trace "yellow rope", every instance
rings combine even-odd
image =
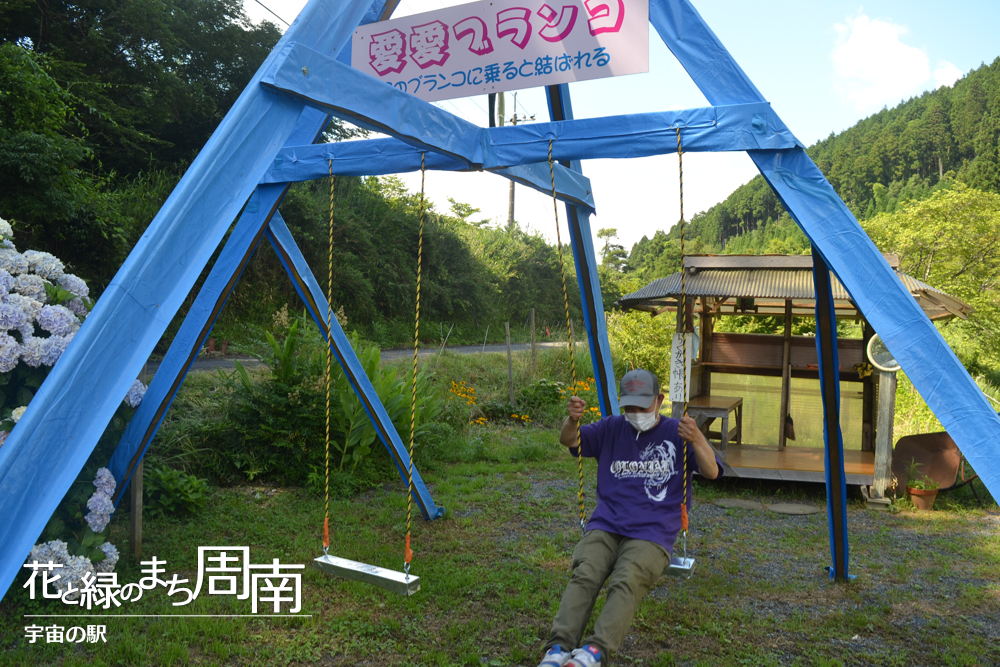
[[[568,300],[560,230],[552,154],[553,141],[550,139],[548,155],[553,204],[556,226],[558,255],[559,259],[567,327],[572,380],[572,393],[576,391],[577,383],[573,337]],[[581,530],[585,530],[586,522],[586,514],[584,500],[584,481],[579,421],[577,421],[576,432],[576,442],[579,482],[578,496],[579,506],[579,518]]]
[[[411,397],[411,421],[409,451],[408,484],[406,527],[404,554],[404,568],[408,576],[413,553],[411,549],[411,520],[414,488],[413,479],[413,463],[415,436],[415,417],[417,393],[417,380],[420,316],[420,300],[421,292],[424,216],[425,202],[424,198],[425,170],[425,153],[421,153],[421,189],[418,240],[418,254],[416,288],[415,324],[412,386]]]
[[[681,313],[682,354],[683,396],[683,403],[682,420],[688,410],[687,365],[687,334],[686,271],[684,266],[685,248],[685,225],[683,201],[683,157],[680,128],[676,128],[677,136],[679,167],[680,233],[681,279],[681,297],[678,307]],[[684,452],[683,463],[682,531],[685,537],[688,529],[687,512],[688,478],[688,443],[682,440],[682,447]]]
[[[329,535],[329,458],[330,436],[331,397],[332,329],[332,289],[333,265],[334,194],[335,178],[332,173],[332,158],[329,162],[330,186],[330,205],[328,235],[328,280],[327,299],[328,303],[327,324],[327,341],[325,378],[326,384],[325,433],[325,501],[324,536],[324,554],[328,549],[330,544]]]

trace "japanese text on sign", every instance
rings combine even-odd
[[[123,602],[136,602],[148,591],[163,587],[168,597],[175,598],[172,606],[186,606],[204,592],[210,595],[230,595],[239,600],[249,600],[252,614],[259,614],[259,608],[265,613],[299,613],[301,609],[301,577],[304,564],[283,564],[276,558],[269,564],[251,564],[249,547],[199,547],[197,577],[194,583],[176,574],[166,578],[166,562],[154,557],[150,560],[141,562],[143,577],[137,582],[120,584],[116,572],[83,573],[79,587],[70,580],[66,586],[59,587],[61,563],[31,561],[23,566],[32,571],[23,588],[28,589],[30,599],[61,599],[64,604],[79,606],[88,610],[120,608]]]
[[[352,41],[352,67],[404,91],[431,101],[638,73],[648,71],[648,0],[487,0],[357,28]]]

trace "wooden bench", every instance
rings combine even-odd
[[[716,419],[721,419],[721,427],[719,431],[708,431],[706,435],[709,440],[716,438],[720,441],[719,451],[725,455],[730,440],[734,440],[738,446],[742,444],[742,411],[743,397],[711,396],[702,396],[691,399],[688,404],[688,414],[695,419],[699,426],[708,425]],[[735,411],[735,425],[731,430],[729,426],[729,414]]]

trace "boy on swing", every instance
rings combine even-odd
[[[634,369],[621,378],[619,403],[624,413],[579,428],[582,455],[598,459],[597,505],[573,554],[571,579],[564,593],[539,667],[600,667],[603,657],[619,649],[639,603],[669,564],[675,538],[681,530],[681,505],[683,493],[684,442],[688,448],[688,475],[696,471],[709,480],[721,476],[723,466],[692,418],[686,415],[680,421],[659,415],[664,398],[657,377],[645,369]],[[560,442],[575,454],[578,424],[587,404],[576,395],[569,400],[568,415],[560,432]],[[591,634],[580,642],[600,590],[608,579],[607,600]]]

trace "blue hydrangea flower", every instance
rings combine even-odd
[[[30,367],[36,368],[42,366],[42,358],[46,351],[48,344],[46,338],[41,338],[33,336],[27,336],[21,346],[21,359]]]
[[[86,306],[83,302],[81,298],[75,298],[68,301],[63,305],[80,318],[85,318],[90,314]]]
[[[20,361],[21,352],[20,345],[16,340],[4,331],[0,332],[0,373],[5,373],[14,369]]]
[[[48,296],[44,286],[45,282],[42,278],[36,275],[28,274],[21,274],[15,280],[13,291],[43,303],[47,302]]]
[[[101,492],[110,497],[116,489],[116,482],[114,477],[107,467],[103,467],[97,470],[95,479],[93,483],[96,488]]]
[[[48,280],[55,280],[62,276],[65,268],[62,262],[57,258],[49,253],[32,250],[23,252],[23,256],[27,262],[30,270],[36,274]]]
[[[28,271],[28,262],[23,256],[15,250],[10,248],[0,248],[0,267],[12,275],[19,275]]]
[[[84,575],[89,573],[92,577],[96,570],[90,560],[84,556],[70,556],[66,542],[59,540],[53,540],[49,542],[35,545],[29,555],[26,562],[55,563],[63,566],[54,570],[52,574],[59,577],[50,585],[64,595],[71,583],[75,589],[82,589]],[[69,600],[80,597],[78,592],[73,595],[67,596],[63,600]]]
[[[105,553],[105,559],[93,565],[95,572],[112,572],[120,558],[119,552],[115,546],[108,542],[103,542],[98,548]]]
[[[84,280],[72,274],[64,274],[57,279],[57,284],[64,289],[78,296],[83,297],[89,296],[89,289]]]
[[[87,508],[91,511],[84,517],[93,532],[98,533],[103,531],[110,520],[110,516],[114,509],[111,497],[98,490],[90,498],[87,503]]]
[[[57,336],[64,336],[75,332],[79,327],[79,322],[74,313],[64,306],[58,305],[46,305],[40,311],[38,318],[38,323],[41,328]]]
[[[9,239],[5,239],[2,241],[0,241],[0,248],[4,248],[16,251],[16,247],[14,243]]]
[[[0,303],[0,330],[4,330],[19,329],[27,323],[27,317],[23,310],[14,304],[8,303]]]
[[[6,303],[14,305],[18,307],[24,312],[29,323],[33,323],[40,313],[43,304],[34,299],[18,293],[10,293],[6,299]]]
[[[73,332],[65,336],[50,336],[46,338],[35,339],[44,341],[43,350],[41,356],[41,364],[45,366],[54,366],[64,352],[75,335]]]
[[[0,268],[0,292],[6,294],[13,290],[15,279],[11,274]]]
[[[146,392],[147,388],[141,381],[135,380],[129,390],[123,401],[131,408],[137,408],[141,402]]]

